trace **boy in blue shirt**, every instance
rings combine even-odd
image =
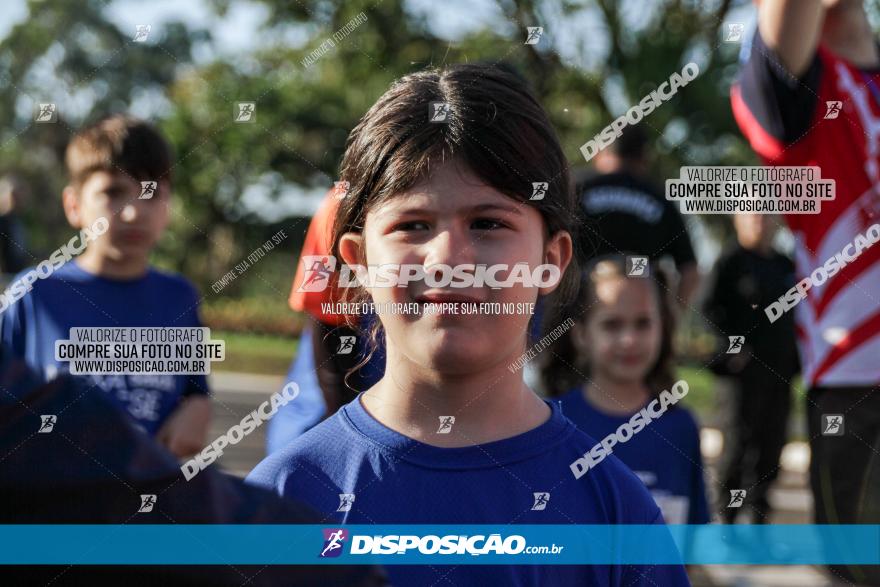
[[[197,311],[200,298],[192,285],[181,276],[161,272],[149,266],[149,255],[167,226],[169,215],[172,160],[170,146],[151,125],[124,115],[113,115],[82,130],[71,139],[65,158],[70,181],[61,194],[65,215],[71,226],[82,231],[42,263],[18,276],[0,299],[0,339],[47,381],[69,368],[70,362],[56,361],[55,341],[69,339],[71,327],[201,327]],[[120,407],[128,412],[140,426],[178,457],[190,456],[204,448],[212,414],[205,375],[82,375],[90,380],[90,390],[102,390]],[[145,195],[144,186],[151,188]]]

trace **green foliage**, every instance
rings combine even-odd
[[[286,337],[298,337],[306,319],[302,314],[296,313],[288,308],[285,300],[274,297],[260,296],[236,299],[225,297],[212,298],[200,309],[204,324],[214,330],[272,335]]]
[[[242,200],[245,189],[261,181],[274,200],[290,198],[304,190],[323,190],[333,184],[349,130],[395,78],[427,66],[466,61],[509,62],[531,81],[556,126],[573,167],[585,166],[578,147],[693,57],[701,60],[701,76],[642,122],[660,137],[657,167],[661,177],[676,176],[682,164],[743,164],[754,160],[732,121],[726,92],[735,68],[736,46],[721,43],[719,29],[729,1],[701,3],[661,0],[639,7],[638,26],[631,24],[633,3],[599,0],[582,5],[563,1],[497,0],[498,21],[450,40],[439,36],[435,27],[406,3],[357,0],[342,2],[261,0],[269,16],[251,50],[234,57],[193,61],[194,46],[214,47],[209,32],[174,23],[153,27],[149,43],[131,43],[132,31],[122,31],[108,19],[105,3],[95,0],[48,3],[31,0],[29,18],[0,42],[0,108],[16,116],[0,133],[0,172],[14,170],[26,176],[35,195],[27,214],[36,251],[51,251],[67,234],[58,199],[65,180],[60,157],[73,126],[106,113],[129,108],[135,100],[153,92],[166,102],[157,121],[176,149],[174,220],[156,255],[160,265],[185,272],[211,300],[211,285],[281,226],[291,238],[272,255],[283,256],[290,275],[308,219],[289,218],[270,227]],[[597,38],[607,38],[601,60],[586,54],[581,61],[598,64],[588,72],[576,65],[556,33],[569,21],[589,24],[571,43],[578,48]],[[31,125],[27,105],[50,94],[60,104],[61,124]],[[307,68],[301,60],[363,10],[368,19]],[[242,125],[232,120],[237,101],[257,102],[256,122]],[[543,24],[546,37],[537,45],[524,45],[526,25]],[[276,283],[270,288],[248,274],[247,283],[268,296],[289,289]],[[210,5],[221,15],[229,12],[232,0],[214,0]],[[627,101],[611,103],[607,85],[610,80]],[[241,283],[221,295],[245,295]]]
[[[282,376],[286,374],[293,358],[296,354],[298,349],[298,340],[294,338],[225,331],[212,331],[212,339],[223,340],[225,344],[225,361],[212,363],[212,370],[218,372],[256,373],[263,375],[275,375]]]

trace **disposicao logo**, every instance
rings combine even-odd
[[[348,531],[343,529],[336,528],[332,529],[323,529],[324,539],[323,547],[318,558],[332,558],[339,557],[343,551],[343,544],[348,537]]]

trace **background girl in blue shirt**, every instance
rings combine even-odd
[[[641,277],[629,276],[626,255],[611,255],[593,260],[584,271],[581,289],[569,312],[576,323],[557,343],[541,370],[548,394],[559,398],[564,415],[590,436],[601,439],[613,434],[673,383],[672,352],[673,323],[671,301],[661,272],[652,266]],[[624,442],[617,443],[612,450],[645,484],[660,507],[668,524],[697,524],[709,522],[698,427],[691,413],[677,403]]]
[[[326,515],[326,523],[419,524],[662,524],[662,516],[640,481],[614,458],[577,480],[569,467],[596,443],[574,427],[553,403],[545,402],[526,386],[514,362],[525,353],[530,314],[509,315],[465,314],[381,314],[369,336],[372,342],[384,338],[387,361],[383,379],[328,419],[258,465],[248,480],[305,502]],[[407,75],[393,84],[351,132],[340,176],[351,184],[336,219],[333,251],[339,263],[367,265],[416,264],[428,271],[439,266],[525,264],[530,271],[545,263],[561,271],[562,281],[545,287],[431,287],[429,279],[411,282],[405,287],[372,287],[360,292],[376,304],[483,303],[534,303],[539,296],[571,292],[572,224],[576,213],[565,158],[549,119],[521,77],[501,67],[483,65],[459,65]],[[682,566],[404,566],[392,565],[387,569],[394,585],[688,585]],[[546,183],[544,198],[531,200],[535,182]],[[495,275],[502,282],[510,270]]]

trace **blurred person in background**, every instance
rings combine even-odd
[[[173,194],[173,153],[167,140],[151,123],[123,114],[113,114],[85,126],[73,135],[64,154],[69,183],[62,190],[60,202],[69,225],[80,232],[43,262],[32,261],[37,267],[19,273],[0,306],[0,340],[47,382],[61,373],[78,370],[58,353],[59,341],[67,341],[73,328],[128,327],[201,327],[198,292],[184,276],[163,271],[151,264],[152,253],[166,233]],[[205,445],[212,416],[208,378],[202,374],[118,374],[104,362],[91,372],[75,376],[89,381],[96,393],[105,393],[140,426],[179,458],[198,453]],[[141,197],[146,184],[154,184],[150,197]]]
[[[703,312],[720,337],[723,346],[709,367],[717,376],[728,378],[730,384],[721,388],[728,392],[723,411],[724,442],[720,478],[721,517],[727,523],[733,523],[743,508],[726,507],[731,491],[747,488],[744,506],[751,507],[754,523],[769,523],[770,506],[767,496],[769,488],[777,476],[780,456],[785,443],[790,412],[792,379],[799,369],[793,317],[789,312],[770,325],[763,310],[795,285],[793,261],[773,248],[773,239],[776,233],[776,217],[760,214],[737,214],[733,218],[737,242],[720,256],[710,277]],[[728,353],[729,336],[745,335],[738,353]]]
[[[675,381],[673,349],[673,309],[662,271],[652,271],[648,278],[628,276],[626,255],[611,254],[594,259],[583,272],[578,296],[567,315],[574,316],[574,325],[562,334],[553,352],[544,354],[541,373],[551,397],[558,398],[564,415],[593,439],[603,439],[628,426],[632,433],[627,442],[614,445],[613,454],[632,470],[646,486],[669,524],[704,524],[710,522],[700,444],[699,427],[692,413],[679,402],[660,409],[663,390],[687,388],[686,383]]]
[[[379,348],[365,359],[366,340],[352,325],[362,321],[366,332],[370,316],[354,316],[326,311],[325,304],[341,301],[341,291],[335,287],[335,272],[325,276],[315,269],[314,263],[325,264],[330,254],[333,225],[343,191],[341,187],[330,191],[310,223],[289,298],[290,308],[305,313],[308,319],[301,335],[296,356],[290,367],[285,384],[295,381],[301,390],[297,400],[282,407],[269,423],[267,434],[267,455],[282,448],[319,422],[332,415],[343,405],[351,401],[359,392],[367,389],[380,379],[384,371],[384,350]],[[346,373],[356,365],[360,368],[347,378]],[[354,337],[354,343],[351,348],[344,343]]]
[[[624,252],[647,256],[651,262],[670,257],[678,274],[677,290],[672,295],[682,309],[687,306],[699,283],[699,275],[692,243],[680,213],[675,204],[666,200],[662,190],[655,186],[650,178],[651,154],[647,136],[641,126],[628,126],[618,138],[594,157],[594,173],[583,170],[576,174],[576,193],[580,200],[585,220],[579,241],[581,259]]]

